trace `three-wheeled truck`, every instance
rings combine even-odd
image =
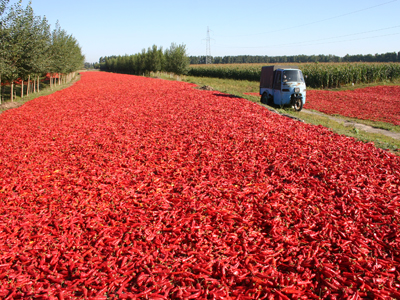
[[[273,65],[275,66],[264,66],[261,71],[260,86],[261,103],[269,105],[275,105],[284,106],[291,105],[296,111],[300,111],[305,103],[306,99],[306,87],[304,77],[300,69],[295,66],[286,67]]]

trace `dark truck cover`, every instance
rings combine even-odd
[[[273,88],[273,79],[274,71],[278,69],[298,69],[298,67],[296,66],[286,66],[275,65],[271,66],[266,66],[262,67],[261,73],[260,84],[260,88]]]

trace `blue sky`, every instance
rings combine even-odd
[[[174,0],[164,1],[154,0],[150,1],[122,0],[74,0],[62,1],[32,0],[32,6],[36,15],[46,16],[53,29],[57,19],[62,28],[77,39],[88,62],[96,62],[102,56],[134,54],[155,44],[167,49],[172,42],[186,45],[188,55],[206,55],[207,26],[209,27],[211,40],[210,47],[212,56],[238,55],[266,55],[271,56],[307,54],[331,54],[341,56],[348,54],[370,54],[400,51],[400,0],[388,0],[374,1],[370,0],[304,1],[287,0],[283,1],[257,0],[237,1],[217,0],[189,1]],[[27,0],[23,0],[23,5],[29,4]]]

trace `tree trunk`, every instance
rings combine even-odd
[[[2,86],[1,89],[1,102],[2,102],[6,101],[4,100],[5,90],[5,86]]]
[[[21,100],[24,96],[24,80],[21,80]]]
[[[29,96],[30,90],[30,75],[28,76],[27,87],[27,91],[26,95]]]
[[[33,93],[36,93],[36,80],[34,76],[32,81],[33,87]]]
[[[14,99],[13,99],[14,85],[14,83],[12,79],[11,86],[11,91],[10,96],[11,94],[10,99],[11,97],[11,101],[12,103]]]
[[[0,104],[3,102],[4,98],[4,92],[5,86],[2,86],[1,83],[1,73],[0,76]]]
[[[50,88],[52,91],[52,76],[50,73]]]
[[[39,94],[40,91],[40,77],[38,74],[37,81],[37,90]]]

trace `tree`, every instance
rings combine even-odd
[[[163,67],[164,61],[163,53],[162,51],[162,47],[158,48],[155,44],[151,48],[149,47],[146,54],[145,61],[145,67],[146,71],[150,72],[154,72],[161,71]]]
[[[0,50],[2,65],[2,76],[11,83],[11,101],[13,100],[14,92],[14,80],[18,78],[19,73],[23,58],[24,52],[24,44],[26,40],[27,34],[23,25],[24,12],[22,8],[22,3],[20,0],[19,3],[11,7],[6,15],[2,17],[1,44],[1,50]]]
[[[50,68],[49,66],[50,73],[56,73],[60,76],[68,74],[73,72],[83,67],[85,57],[81,54],[81,49],[77,41],[72,35],[68,35],[66,31],[61,28],[57,21],[56,27],[51,34],[51,43],[49,49],[49,56]],[[59,76],[59,84],[61,84],[61,79]]]
[[[5,29],[6,31],[6,27],[4,23],[5,19],[4,14],[6,10],[8,2],[10,1],[7,0],[1,0],[0,3],[0,105],[2,101],[3,90],[2,81],[2,76],[6,71],[7,64],[4,57],[6,40],[4,38],[6,34]]]
[[[167,72],[171,72],[176,74],[179,75],[186,74],[189,64],[189,59],[186,53],[186,47],[184,44],[180,45],[176,45],[175,43],[172,43],[169,49],[166,50],[164,56],[165,54],[165,69]]]
[[[52,33],[46,18],[44,17],[35,16],[30,2],[24,9],[22,6],[22,0],[9,7],[8,4],[9,0],[0,0],[0,83],[5,80],[9,82],[11,86],[11,100],[13,100],[14,92],[14,83],[17,79],[21,81],[21,96],[24,96],[24,81],[28,79],[28,87],[30,86],[29,82],[32,77],[34,83],[33,88],[35,92],[35,86],[39,87],[39,78],[43,73],[54,72],[68,74],[78,69],[83,65],[84,57],[78,44],[75,38],[67,34],[57,23],[56,28]],[[4,90],[2,87],[0,97],[4,97]]]
[[[7,6],[9,2],[9,0],[0,0],[0,23],[2,19],[2,17],[7,8]]]
[[[46,54],[49,44],[49,26],[46,19],[34,15],[34,13],[30,3],[24,10],[19,6],[14,9],[16,18],[14,20],[12,26],[12,40],[14,41],[18,55],[17,57],[13,57],[13,62],[17,69],[18,77],[22,80],[21,87],[21,97],[23,97],[23,84],[24,80],[28,80],[28,87],[27,92],[29,92],[30,82],[31,77],[36,79],[37,75],[45,71],[47,66],[45,52]]]
[[[36,46],[34,54],[33,70],[32,68],[33,73],[36,77],[36,85],[39,91],[40,83],[40,75],[47,72],[50,65],[48,59],[48,54],[50,46],[50,35],[51,37],[50,26],[45,17],[42,18],[38,17],[36,21],[36,25],[35,36]]]

